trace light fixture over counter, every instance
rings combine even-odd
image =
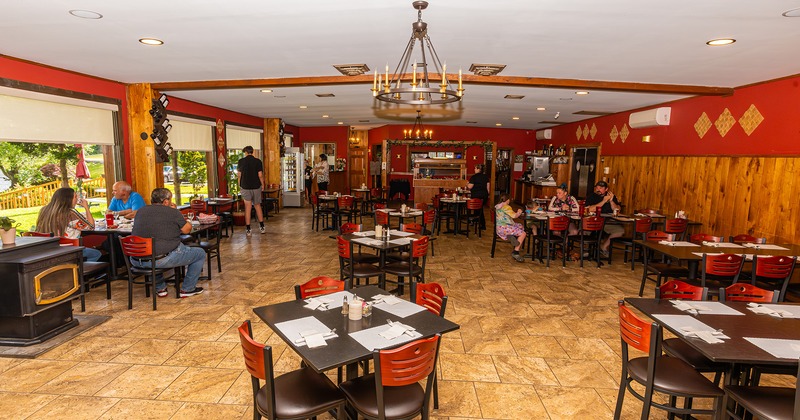
[[[432,130],[425,129],[422,123],[421,118],[421,110],[417,110],[417,115],[414,124],[410,130],[404,130],[404,134],[403,138],[410,140],[432,140]]]
[[[464,93],[460,69],[457,81],[458,85],[456,89],[452,89],[447,74],[446,67],[439,58],[427,33],[427,23],[422,21],[422,10],[427,9],[428,1],[415,1],[411,4],[418,12],[418,21],[412,24],[412,36],[391,78],[389,74],[389,66],[386,64],[385,75],[381,75],[375,70],[372,91],[374,97],[381,101],[400,104],[417,105],[445,104],[460,101]],[[411,83],[407,86],[403,86],[403,73],[410,68],[412,72]],[[412,61],[414,48],[418,41],[420,45],[420,61]],[[434,70],[436,74],[441,74],[441,81],[430,80],[430,70]],[[435,68],[430,69],[429,63]]]

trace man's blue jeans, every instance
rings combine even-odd
[[[180,245],[164,257],[156,261],[155,268],[170,268],[175,267],[188,266],[181,288],[184,291],[189,292],[195,289],[198,279],[202,271],[206,254],[202,248],[194,247],[189,247],[181,243]],[[161,274],[156,275],[155,289],[158,291],[166,289],[166,285]],[[146,268],[150,268],[150,261],[140,262],[135,259],[131,258],[131,263],[137,267]]]

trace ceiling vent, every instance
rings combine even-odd
[[[318,96],[316,97],[325,98],[329,98],[334,97],[336,96],[332,93],[319,93],[314,95]]]
[[[346,76],[355,76],[362,75],[370,71],[369,67],[365,64],[344,64],[342,65],[333,65],[339,72]]]
[[[505,95],[504,98],[507,99],[520,100],[524,98],[526,96],[522,95]]]
[[[481,76],[493,76],[498,74],[507,66],[500,64],[482,64],[474,63],[470,65],[469,71],[476,75]]]
[[[575,112],[572,114],[577,115],[598,116],[603,116],[613,114],[610,112],[595,111],[585,110],[580,110],[582,111]]]

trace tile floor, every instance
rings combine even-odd
[[[278,371],[288,371],[298,366],[299,358],[253,314],[252,307],[293,299],[293,285],[319,275],[338,276],[338,260],[331,232],[311,232],[309,209],[286,209],[267,222],[267,234],[246,238],[241,228],[222,246],[223,274],[213,273],[213,280],[200,283],[206,293],[186,299],[160,298],[156,313],[140,287],[136,287],[133,310],[127,310],[126,284],[115,281],[112,300],[107,301],[101,289],[87,295],[87,314],[111,315],[110,320],[33,360],[0,358],[0,414],[9,419],[65,418],[72,419],[252,419],[250,377],[244,370],[236,328],[244,319],[252,319],[256,339],[272,345]],[[434,419],[612,419],[621,367],[616,308],[617,300],[638,293],[640,270],[634,272],[620,262],[603,268],[553,265],[549,270],[537,262],[516,263],[510,257],[510,245],[500,244],[495,259],[490,258],[491,233],[482,238],[441,236],[435,241],[436,255],[428,260],[427,280],[442,283],[449,296],[447,318],[461,325],[461,329],[443,337],[439,366],[440,408],[431,412]],[[622,418],[639,418],[640,403],[628,395]],[[765,380],[791,387],[792,381],[769,377]],[[655,410],[650,418],[666,418]]]

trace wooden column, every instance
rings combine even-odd
[[[264,120],[264,130],[262,150],[264,151],[263,161],[264,165],[264,175],[266,184],[281,184],[280,149],[279,127],[280,119],[276,118],[268,118]],[[282,207],[282,198],[278,205]]]
[[[159,181],[163,182],[156,169],[156,154],[154,144],[149,135],[153,130],[153,122],[149,111],[152,106],[152,101],[154,94],[149,83],[127,85],[127,93],[129,128],[129,159],[131,170],[131,179],[127,180],[132,186],[133,190],[141,194],[145,201],[149,203],[152,190],[161,185]],[[144,140],[139,136],[144,132],[148,137]]]

